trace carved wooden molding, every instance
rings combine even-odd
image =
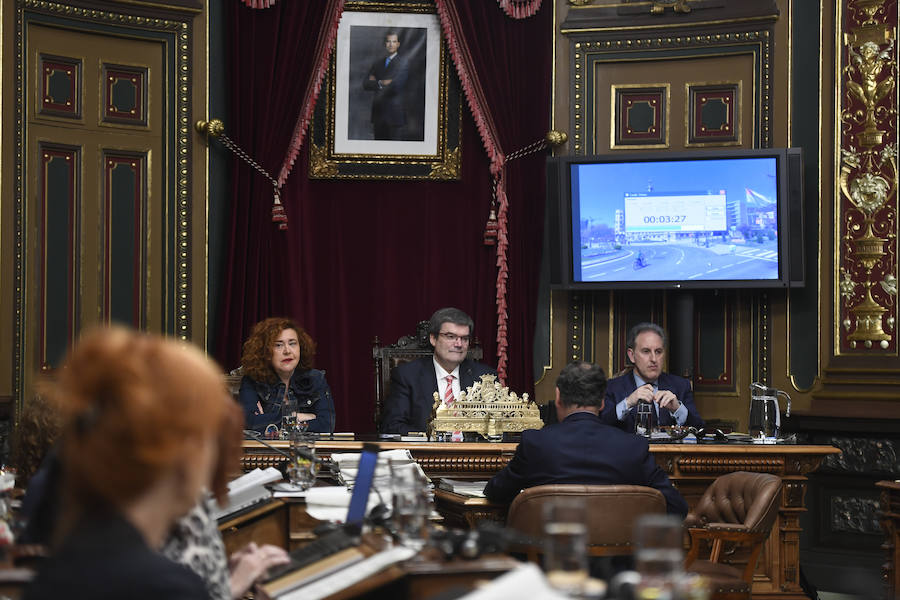
[[[889,439],[854,438],[848,437],[830,436],[825,442],[841,449],[842,454],[828,456],[823,463],[823,467],[837,471],[861,474],[888,474],[900,476],[900,460],[898,460],[898,441]]]
[[[728,473],[736,471],[746,471],[779,474],[783,473],[785,462],[783,458],[759,458],[717,457],[678,457],[677,462],[679,473]]]
[[[830,510],[829,521],[831,532],[845,532],[865,534],[881,534],[881,529],[878,518],[879,503],[876,499],[853,496],[849,497],[836,495],[830,498]]]

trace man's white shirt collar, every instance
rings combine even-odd
[[[461,391],[459,373],[459,365],[456,366],[453,371],[447,372],[437,361],[433,355],[433,364],[435,369],[435,373],[438,384],[440,397],[443,400],[446,394],[446,387],[447,385],[446,378],[449,374],[454,376],[453,383],[453,392],[454,398],[459,398]]]

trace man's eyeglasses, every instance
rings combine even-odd
[[[442,332],[438,334],[447,341],[451,343],[455,343],[458,340],[465,344],[469,343],[471,338],[467,335],[463,336],[460,336],[450,332]]]

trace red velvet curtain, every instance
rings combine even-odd
[[[462,179],[458,182],[343,181],[309,180],[307,144],[281,194],[291,228],[280,232],[270,220],[271,188],[266,180],[242,164],[234,162],[230,234],[217,357],[228,369],[238,365],[241,343],[254,322],[271,315],[296,317],[318,343],[317,367],[325,370],[335,398],[338,431],[373,432],[374,380],[370,346],[376,335],[385,344],[414,331],[415,324],[442,306],[456,306],[470,313],[476,322],[475,333],[485,348],[485,362],[496,364],[495,252],[481,241],[491,199],[489,163],[471,116],[464,110],[462,138]],[[310,62],[323,12],[316,2],[284,2],[264,11],[253,11],[236,2],[230,12],[231,112],[225,131],[272,173],[276,172],[285,154],[306,81],[315,68]],[[490,81],[487,93],[507,153],[543,137],[549,127],[551,39],[551,7],[544,6],[534,17],[517,21],[504,15],[497,3],[458,2],[475,39],[473,51],[482,81]],[[507,175],[510,202],[509,299],[509,366],[507,383],[515,392],[533,391],[532,347],[542,232],[544,154],[538,154],[509,163]]]

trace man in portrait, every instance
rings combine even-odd
[[[409,75],[409,65],[406,57],[398,53],[401,44],[397,32],[391,29],[384,36],[384,55],[374,60],[363,83],[363,88],[374,93],[371,110],[371,119],[375,140],[403,140],[402,131],[407,122],[404,103],[405,89]]]

